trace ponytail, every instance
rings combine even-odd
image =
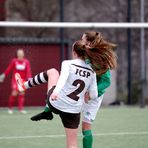
[[[73,45],[73,49],[80,58],[84,60],[86,55],[86,50],[87,46],[80,40],[76,41]]]
[[[111,43],[104,40],[101,34],[102,33],[94,32],[93,31],[91,32],[85,33],[87,39],[93,39],[90,43],[89,48],[86,48],[86,59],[89,59],[90,63],[91,63],[92,67],[97,74],[100,75],[101,75],[107,71],[107,70],[111,69],[115,69],[117,66],[117,57],[114,51],[115,48],[117,47],[116,44]]]
[[[86,61],[86,63],[90,63],[94,71],[100,76],[106,72],[106,71],[110,69],[111,70],[116,68],[117,66],[117,57],[114,51],[114,50],[116,47],[116,45],[105,40],[103,38],[101,34],[102,33],[96,32],[89,32],[89,34],[85,33],[87,39],[94,39],[90,42],[89,46],[84,44],[85,43],[81,40],[77,41],[73,44],[73,49],[77,54],[80,58]],[[90,33],[90,37],[89,35]]]

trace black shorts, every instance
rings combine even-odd
[[[52,112],[59,115],[62,121],[64,127],[67,128],[74,129],[78,128],[78,127],[80,123],[80,113],[69,113],[61,111],[52,106],[49,101],[50,96],[52,93],[55,87],[53,87],[48,91],[47,98],[47,103]]]

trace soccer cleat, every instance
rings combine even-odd
[[[44,111],[36,115],[31,117],[30,119],[33,121],[47,120],[52,120],[53,119],[53,115],[51,111],[47,112]]]
[[[21,110],[20,113],[25,114],[27,114],[27,111],[25,110]]]
[[[16,73],[15,75],[15,79],[17,83],[18,89],[21,93],[22,92],[26,90],[25,85],[24,87],[24,83],[19,73]]]
[[[13,114],[13,110],[9,109],[8,112],[8,114]]]

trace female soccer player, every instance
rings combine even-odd
[[[24,53],[23,49],[18,49],[17,52],[17,58],[12,59],[12,60],[8,67],[4,72],[4,73],[0,75],[0,82],[3,82],[6,76],[11,72],[12,72],[12,79],[11,86],[12,90],[11,94],[9,98],[8,107],[9,107],[8,112],[10,114],[14,113],[13,112],[13,105],[16,98],[18,95],[18,108],[20,112],[24,114],[25,113],[27,112],[24,109],[24,96],[25,92],[19,92],[17,88],[17,85],[15,79],[15,74],[18,73],[20,74],[23,80],[29,80],[27,79],[32,77],[31,76],[30,64],[28,60],[24,58]]]
[[[91,130],[91,126],[93,121],[94,121],[98,111],[101,105],[102,100],[107,87],[109,87],[111,82],[110,79],[110,69],[115,69],[117,65],[116,60],[116,56],[113,50],[116,46],[115,44],[105,41],[100,33],[92,31],[90,31],[83,34],[82,39],[88,46],[94,47],[99,49],[99,52],[102,56],[102,58],[99,63],[104,63],[104,64],[101,68],[101,64],[95,65],[96,71],[98,94],[98,98],[94,100],[91,100],[86,103],[85,104],[83,110],[82,128],[83,138],[83,148],[92,148],[93,140],[93,136]],[[91,63],[95,63],[88,58],[90,57],[87,57],[86,62]],[[87,98],[89,98],[89,95],[87,95]]]
[[[73,60],[67,60],[62,62],[62,66],[60,76],[57,83],[56,81],[52,82],[51,84],[49,80],[48,84],[48,97],[47,101],[48,105],[52,112],[59,114],[60,117],[65,128],[67,143],[67,148],[77,148],[77,138],[78,128],[80,120],[80,114],[82,107],[84,103],[84,96],[86,92],[87,91],[88,91],[91,99],[96,99],[97,95],[96,75],[92,68],[91,68],[90,64],[86,64],[84,60],[86,55],[89,51],[83,43],[82,41],[77,41],[73,46]],[[35,82],[36,83],[43,81],[45,81],[46,74],[42,73],[41,75],[36,76],[31,80],[29,80],[28,85],[29,85]],[[18,74],[17,73],[16,77],[19,87],[22,87],[22,81],[20,78]],[[58,78],[58,72],[53,75],[57,78]],[[25,84],[23,87],[26,87],[26,82]],[[53,86],[55,86],[54,82],[56,83],[56,87]]]

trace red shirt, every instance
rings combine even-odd
[[[8,67],[5,71],[4,74],[7,76],[12,70],[12,81],[15,80],[15,73],[19,73],[21,77],[23,80],[28,80],[26,79],[31,78],[31,73],[30,64],[28,60],[26,59],[20,60],[16,58],[12,59],[12,60]]]

